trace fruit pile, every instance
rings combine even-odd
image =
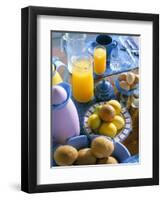
[[[121,114],[121,104],[116,100],[110,100],[103,105],[97,106],[94,113],[88,117],[88,126],[92,129],[94,133],[99,134],[100,134],[114,138],[118,132],[120,130],[125,126],[125,122],[123,117]]]
[[[139,75],[132,72],[127,72],[129,73],[124,73],[120,74],[118,78],[120,87],[125,90],[128,91],[132,89],[135,89],[136,88],[139,81]]]
[[[114,143],[105,137],[104,136],[100,136],[93,139],[93,141],[91,143],[90,148],[85,148],[78,150],[72,146],[68,145],[62,145],[57,148],[54,153],[54,159],[57,164],[57,165],[61,166],[76,165],[84,165],[103,164],[114,164],[118,163],[118,161],[114,156],[113,158],[112,154],[114,150]]]

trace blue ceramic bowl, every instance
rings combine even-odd
[[[139,161],[139,155],[137,154],[133,156],[131,156],[122,162],[125,163],[138,163]]]
[[[129,113],[127,108],[122,106],[121,113],[121,114],[123,117],[125,121],[125,126],[119,131],[118,132],[114,138],[112,139],[117,142],[122,142],[128,137],[132,130],[132,119],[130,115],[130,113]],[[84,115],[84,121],[83,126],[85,134],[89,137],[90,136],[95,134],[96,135],[98,134],[94,132],[88,125],[88,123],[87,123],[90,116],[91,115],[95,112],[95,108],[98,106],[106,104],[105,100],[104,102],[100,102],[96,103],[89,107],[85,114]]]
[[[82,135],[70,138],[67,142],[67,144],[72,146],[79,150],[80,149],[89,147],[91,142],[94,138],[99,137],[99,135],[93,135],[95,134],[91,135],[90,135],[89,139],[86,135]],[[117,160],[121,163],[125,163],[125,159],[126,160],[131,156],[129,151],[128,150],[122,143],[118,142],[116,142],[111,139],[112,138],[106,137],[107,138],[112,141],[114,141],[113,142],[114,144],[114,151],[112,155],[117,158]]]

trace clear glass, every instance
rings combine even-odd
[[[86,49],[85,46],[86,34],[76,33],[66,33],[63,37],[61,41],[61,46],[62,50],[64,50],[67,56],[67,63],[69,72],[72,73],[72,65],[71,60],[73,56],[79,56],[85,53]]]
[[[84,55],[82,56],[77,56],[79,57],[73,56],[72,59],[71,63],[72,65],[72,91],[74,99],[79,102],[83,103],[88,102],[93,99],[94,95],[94,89],[93,70],[93,65],[92,58],[88,55]]]
[[[103,46],[99,45],[95,47],[94,52],[94,72],[98,75],[100,75],[104,73],[106,69],[106,48]]]
[[[110,68],[113,72],[117,72],[120,71],[121,65],[121,60],[119,56],[119,50],[118,46],[112,50],[110,60]]]

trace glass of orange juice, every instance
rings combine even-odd
[[[103,46],[99,45],[95,47],[94,52],[94,72],[98,75],[100,75],[104,73],[106,69],[106,48]]]
[[[93,99],[94,95],[94,89],[93,70],[93,63],[92,58],[88,55],[82,55],[84,56],[74,57],[72,59],[72,91],[74,99],[79,102],[84,103],[89,101]]]

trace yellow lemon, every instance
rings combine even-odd
[[[116,115],[114,118],[114,120],[112,122],[116,127],[118,130],[123,128],[125,124],[125,123],[124,119],[120,116]]]
[[[92,114],[88,119],[88,125],[91,129],[95,129],[99,128],[99,127],[101,123],[101,121],[98,115],[96,114]]]
[[[117,133],[117,129],[115,125],[111,122],[112,123],[103,123],[100,128],[99,131],[100,134],[108,136],[113,138],[116,134]]]
[[[115,109],[116,113],[116,115],[119,115],[121,111],[121,104],[116,100],[111,100],[107,103],[110,105]]]
[[[100,110],[102,107],[102,105],[97,105],[99,106],[96,106],[94,113],[97,114],[99,114]]]

